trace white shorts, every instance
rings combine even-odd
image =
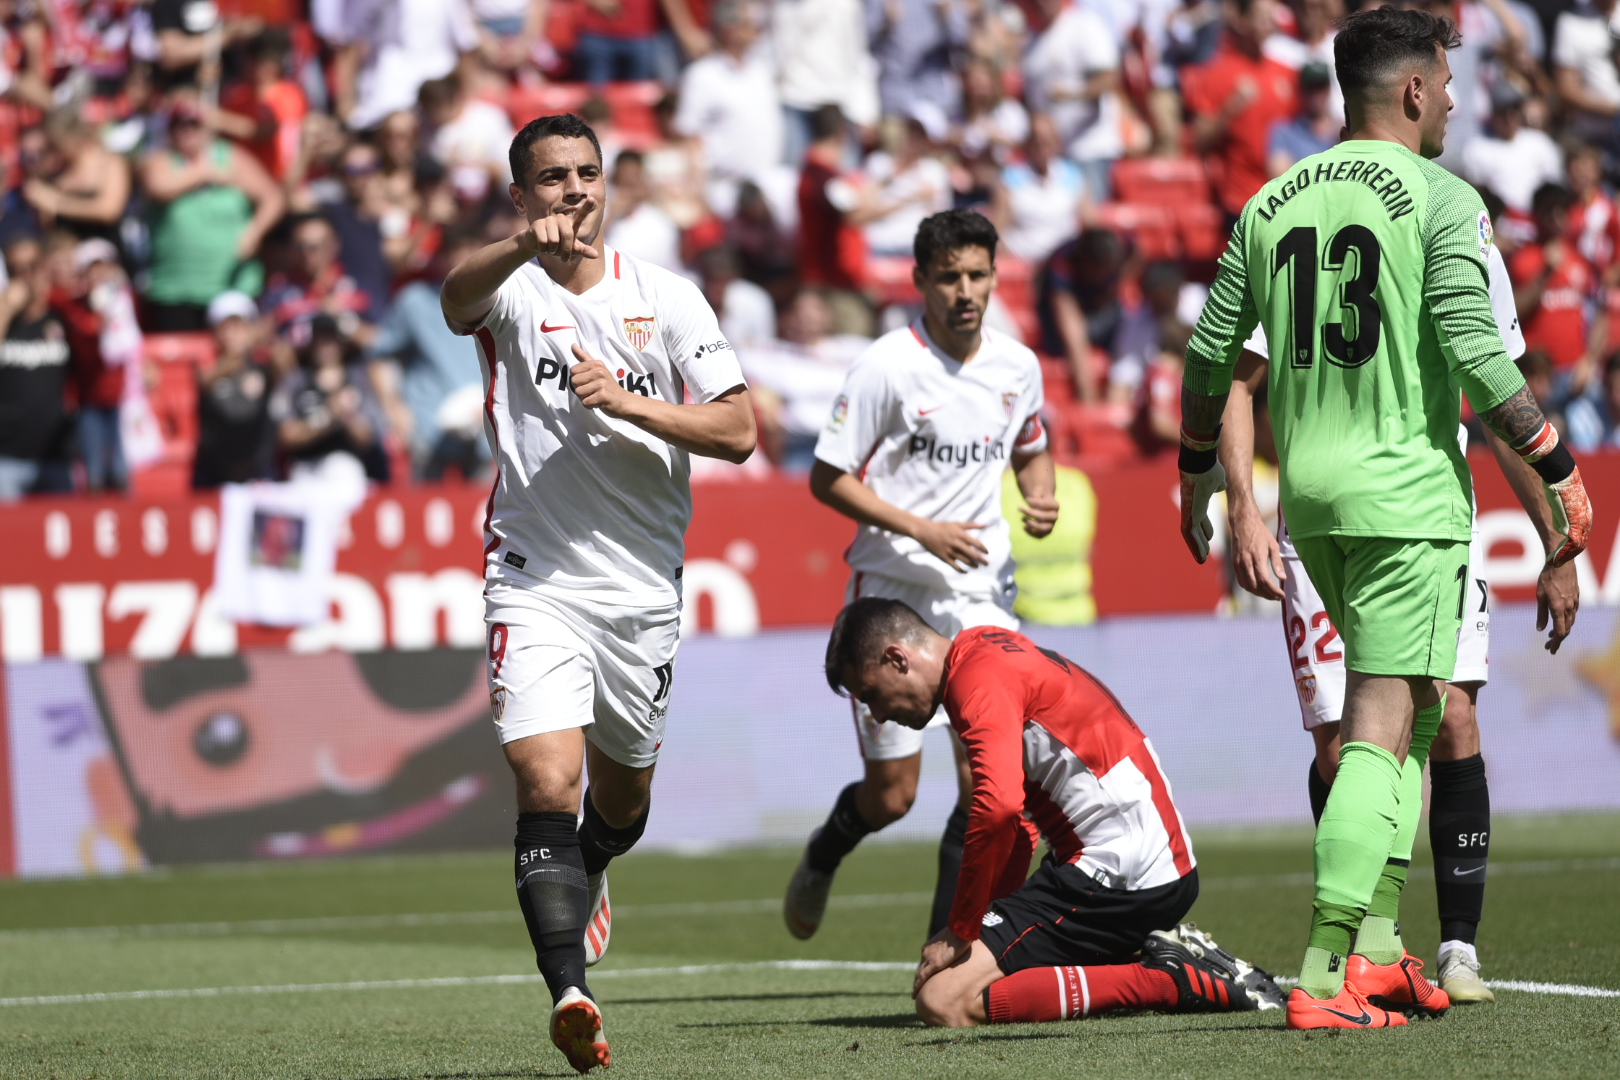
[[[653,610],[597,606],[587,609],[534,589],[491,580],[485,590],[488,637],[488,674],[493,714],[502,744],[537,734],[585,726],[587,738],[613,760],[634,768],[654,765],[663,739],[679,639],[680,606]]]
[[[852,575],[845,601],[868,597],[898,600],[913,608],[924,621],[937,632],[952,639],[964,629],[979,626],[994,626],[1014,630],[1019,629],[1019,619],[1006,607],[988,597],[963,595],[949,590],[938,590],[882,576],[858,572]],[[893,723],[876,723],[864,705],[852,701],[854,719],[863,760],[897,760],[920,754],[925,732]],[[948,718],[942,706],[927,726],[932,727],[948,725]]]
[[[1285,570],[1283,582],[1283,623],[1305,730],[1341,721],[1345,691],[1345,671],[1342,642],[1290,539],[1285,522],[1280,522],[1278,538]],[[1468,578],[1471,584],[1462,600],[1463,618],[1459,633],[1457,658],[1451,684],[1488,682],[1489,590],[1481,574],[1484,554],[1476,519],[1470,551]]]

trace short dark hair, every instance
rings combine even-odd
[[[645,161],[644,156],[641,152],[631,149],[620,150],[616,156],[613,169],[615,173],[626,165],[644,166]]]
[[[837,104],[829,103],[820,106],[813,111],[810,118],[810,133],[813,141],[819,141],[841,135],[845,127],[845,118],[841,109]]]
[[[1574,204],[1574,196],[1567,187],[1556,183],[1544,183],[1535,190],[1532,199],[1532,214],[1537,215],[1567,210]]]
[[[419,88],[417,98],[418,104],[421,108],[431,111],[450,105],[460,96],[462,89],[461,79],[454,71],[440,78],[424,82]]]
[[[1526,351],[1514,363],[1525,377],[1536,375],[1551,375],[1554,367],[1550,356],[1544,349],[1534,348]]]
[[[1452,50],[1462,44],[1457,25],[1448,18],[1434,15],[1425,10],[1380,7],[1363,9],[1345,18],[1334,40],[1335,68],[1342,92],[1348,97],[1362,93],[1386,79],[1399,67],[1416,63],[1432,63],[1437,49]]]
[[[850,672],[861,670],[877,661],[888,644],[913,638],[930,628],[912,608],[900,601],[880,598],[860,598],[843,608],[836,618],[830,634],[824,662],[825,676],[830,687],[841,696],[845,694],[844,679]]]
[[[601,144],[592,127],[577,115],[569,113],[538,117],[525,124],[514,137],[509,150],[509,165],[514,181],[521,186],[526,185],[532,165],[532,147],[542,139],[553,137],[588,139],[596,152],[600,164],[603,160]]]
[[[972,210],[953,209],[933,214],[920,224],[914,240],[914,257],[918,269],[927,270],[939,256],[963,248],[976,246],[985,248],[993,264],[999,237],[996,228],[984,215]]]

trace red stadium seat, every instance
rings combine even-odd
[[[997,258],[998,282],[996,294],[1001,303],[1018,326],[1026,344],[1035,347],[1040,339],[1040,325],[1036,307],[1035,266],[1027,261],[1002,252]]]
[[[1147,157],[1119,160],[1113,167],[1113,180],[1116,197],[1121,201],[1135,203],[1151,203],[1171,207],[1212,201],[1203,163],[1195,158],[1167,158]]]
[[[1142,256],[1147,259],[1179,259],[1182,255],[1182,244],[1175,213],[1167,206],[1150,203],[1112,202],[1099,205],[1094,209],[1093,227],[1104,228],[1129,236]]]
[[[1218,259],[1225,249],[1229,236],[1225,224],[1225,218],[1219,207],[1206,203],[1190,203],[1180,207],[1176,210],[1185,259],[1198,261]]]
[[[1041,356],[1040,361],[1042,370],[1044,397],[1049,406],[1065,406],[1075,401],[1075,390],[1070,366],[1066,359],[1045,356]]]
[[[514,125],[520,127],[538,116],[577,111],[590,96],[590,89],[585,83],[546,83],[513,87],[502,103]]]
[[[907,256],[868,256],[866,267],[867,284],[880,305],[895,304],[917,305],[921,303],[921,299],[912,281],[913,258]]]
[[[183,495],[190,490],[192,465],[198,439],[197,394],[198,375],[211,369],[215,359],[215,346],[211,334],[155,334],[146,336],[144,356],[149,375],[155,375],[155,385],[148,385],[148,399],[163,437],[163,452],[160,458],[131,473],[131,488],[135,494],[145,497],[169,497]]]
[[[1087,471],[1106,470],[1137,459],[1140,452],[1127,427],[1129,420],[1128,410],[1116,404],[1105,403],[1093,404],[1075,402],[1051,411],[1060,414],[1070,460],[1066,462]]]
[[[638,148],[652,144],[659,136],[655,108],[666,89],[656,81],[608,83],[600,89],[600,95],[610,107],[616,132],[625,144]],[[538,116],[579,111],[592,94],[592,88],[585,83],[557,82],[513,87],[501,103],[515,126],[520,127]]]

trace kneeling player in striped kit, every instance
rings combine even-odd
[[[952,642],[901,601],[867,597],[846,606],[835,622],[824,663],[829,685],[869,708],[874,721],[921,730],[942,706],[965,750],[972,777],[972,799],[961,871],[948,924],[924,946],[914,988],[919,1017],[934,1027],[1072,1019],[1119,1009],[1201,1012],[1281,1008],[1285,1000],[1269,976],[1225,952],[1191,924],[1180,924],[1199,894],[1193,850],[1150,742],[1104,686],[1080,667],[1013,631],[992,627],[965,628]],[[1038,834],[1050,852],[1034,875],[1025,879]]]

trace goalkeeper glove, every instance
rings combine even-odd
[[[1592,508],[1578,468],[1574,468],[1564,480],[1545,485],[1545,494],[1552,512],[1554,529],[1563,539],[1548,556],[1548,564],[1556,567],[1565,565],[1587,548],[1592,520]]]
[[[1226,474],[1217,457],[1216,448],[1219,438],[1219,425],[1215,433],[1206,439],[1193,436],[1183,426],[1179,461],[1180,486],[1181,532],[1185,542],[1199,564],[1207,562],[1213,530],[1208,511],[1210,500],[1217,493],[1226,490]]]
[[[1561,539],[1548,556],[1547,565],[1559,567],[1569,563],[1587,548],[1592,521],[1592,508],[1577,466],[1568,448],[1562,445],[1556,431],[1550,423],[1544,422],[1542,430],[1513,447],[1544,481],[1544,493],[1550,508],[1555,532]]]

